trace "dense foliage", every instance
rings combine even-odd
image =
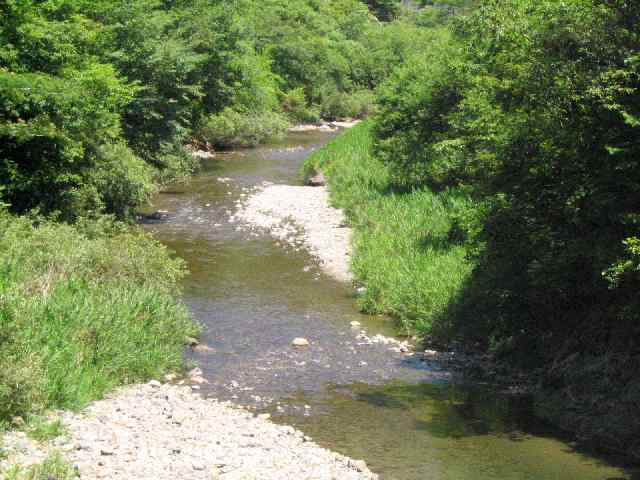
[[[282,0],[225,2],[218,0],[186,0],[177,2],[108,0],[10,1],[0,3],[0,193],[16,213],[38,208],[42,213],[59,213],[62,219],[73,219],[97,212],[109,212],[125,218],[151,193],[156,183],[190,173],[195,163],[183,146],[193,141],[205,147],[251,145],[282,133],[289,122],[361,116],[369,112],[373,96],[368,92],[390,73],[420,41],[418,28],[403,24],[382,24],[373,17],[366,4],[357,0]],[[394,33],[409,29],[413,32],[398,39]]]
[[[544,371],[542,383],[546,401],[539,403],[544,414],[581,434],[640,457],[639,382],[635,373],[640,365],[640,316],[638,263],[640,214],[640,6],[637,2],[584,0],[564,1],[488,0],[472,14],[453,21],[450,37],[399,70],[380,93],[381,105],[375,128],[375,154],[389,168],[394,189],[428,189],[446,197],[452,190],[465,192],[476,206],[458,215],[449,234],[450,242],[464,245],[475,268],[438,323],[440,330],[528,367],[534,365]]]

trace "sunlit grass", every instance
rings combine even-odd
[[[35,440],[42,442],[49,441],[66,434],[66,430],[60,418],[53,419],[49,419],[43,416],[37,415],[33,416],[29,417],[26,432],[29,437]]]
[[[307,176],[316,170],[322,170],[329,180],[332,201],[335,206],[344,209],[355,231],[352,269],[357,280],[367,287],[359,299],[362,309],[368,312],[388,313],[398,318],[406,330],[426,334],[431,330],[433,323],[444,311],[459,290],[471,269],[464,247],[448,240],[455,214],[469,207],[469,201],[459,192],[434,193],[424,188],[408,192],[393,192],[389,185],[389,175],[385,166],[371,155],[372,140],[369,123],[364,121],[312,155],[305,164],[303,173]]]
[[[28,219],[12,217],[0,211],[0,385],[0,420],[9,421],[16,415],[27,417],[54,408],[76,408],[102,396],[116,386],[160,377],[163,373],[180,369],[183,364],[184,337],[197,335],[197,328],[190,319],[185,307],[177,302],[175,296],[183,269],[182,262],[170,258],[163,247],[148,236],[106,223],[71,226],[42,221],[35,225]],[[45,436],[52,433],[39,428]]]

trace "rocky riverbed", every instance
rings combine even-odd
[[[27,466],[41,461],[53,451],[58,451],[76,468],[82,479],[173,480],[326,479],[355,480],[376,479],[364,462],[350,459],[322,448],[294,428],[273,424],[266,415],[254,415],[231,404],[203,398],[189,388],[152,381],[148,384],[125,387],[104,400],[95,402],[81,413],[61,412],[59,416],[67,433],[47,443],[37,443],[18,430],[5,435],[2,442],[5,458],[0,463],[0,472],[13,465]]]

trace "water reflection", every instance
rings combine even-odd
[[[457,385],[429,384],[410,385],[395,383],[381,387],[359,384],[329,388],[324,395],[306,395],[302,393],[291,398],[292,402],[309,405],[315,414],[306,417],[294,416],[279,417],[278,421],[295,425],[324,446],[335,449],[355,458],[363,458],[385,479],[487,480],[491,479],[526,480],[572,480],[639,479],[640,475],[615,464],[614,458],[600,459],[580,450],[560,436],[559,432],[536,420],[531,414],[530,400],[526,397],[498,396],[486,389]]]

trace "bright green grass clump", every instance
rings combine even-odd
[[[77,472],[59,453],[53,453],[41,463],[25,469],[16,466],[10,469],[6,474],[5,478],[8,480],[72,480],[80,477]]]
[[[49,408],[74,408],[100,397],[115,386],[145,380],[182,367],[184,338],[197,334],[197,328],[190,319],[185,308],[176,301],[177,283],[185,271],[182,262],[171,258],[165,248],[148,236],[107,220],[84,222],[72,226],[13,217],[0,211],[0,373],[0,420],[9,420],[12,416],[37,413]]]
[[[366,291],[360,298],[361,307],[368,312],[388,313],[398,318],[407,330],[425,334],[431,331],[435,320],[442,315],[471,271],[471,264],[467,259],[464,246],[450,240],[455,217],[471,206],[463,194],[453,191],[436,194],[427,189],[419,189],[408,192],[394,192],[389,185],[389,175],[387,167],[371,155],[372,139],[369,122],[363,122],[309,157],[304,167],[304,174],[308,176],[315,170],[322,170],[328,178],[334,206],[344,209],[355,232],[352,268],[357,280],[366,286]]]
[[[35,415],[29,418],[26,432],[29,437],[37,441],[43,442],[55,439],[66,434],[66,430],[62,420],[58,418],[50,420],[43,416]]]

